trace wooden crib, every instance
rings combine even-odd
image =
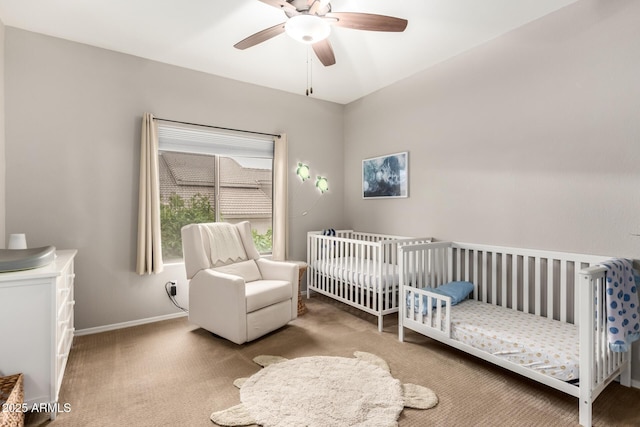
[[[335,230],[335,235],[323,235],[323,231],[313,231],[307,233],[307,298],[315,291],[378,317],[378,330],[383,331],[383,316],[398,312],[399,275],[397,258],[399,249],[402,245],[429,242],[430,238],[417,238],[343,230]]]
[[[399,314],[399,340],[404,341],[404,328],[410,329],[578,398],[579,402],[579,423],[584,426],[592,426],[592,403],[611,381],[619,376],[621,384],[631,386],[630,352],[618,353],[610,351],[607,340],[605,301],[605,268],[592,266],[610,258],[598,256],[448,242],[440,242],[399,247],[401,299]],[[490,353],[466,342],[466,334],[456,332],[456,328],[464,328],[459,315],[472,306],[487,306],[511,316],[526,317],[527,324],[537,321],[546,322],[544,328],[563,325],[575,331],[575,341],[572,346],[580,353],[576,358],[579,376],[572,381],[559,379],[498,352]],[[452,307],[452,298],[420,288],[437,288],[454,281],[465,281],[474,284],[468,299]],[[516,335],[525,333],[512,326],[510,333]],[[544,347],[553,343],[544,342]]]

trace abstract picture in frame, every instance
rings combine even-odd
[[[362,193],[364,199],[385,198],[404,198],[408,197],[408,152],[402,152],[373,158],[364,159],[362,163]]]

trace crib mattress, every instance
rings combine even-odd
[[[373,261],[367,259],[363,260],[355,257],[341,257],[314,261],[312,265],[317,271],[334,279],[354,284],[360,287],[364,287],[377,290],[380,283],[385,287],[394,283],[399,284],[399,279],[398,266],[394,264],[382,263],[382,277],[379,277],[378,270],[380,267],[380,262],[376,262],[375,269]]]
[[[512,310],[474,300],[467,300],[453,307],[451,313],[452,320],[451,325],[452,338],[478,349],[560,380],[569,381],[579,379],[579,335],[578,326]]]

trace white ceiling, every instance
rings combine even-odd
[[[0,17],[5,25],[62,38],[242,81],[304,95],[307,84],[307,59],[309,48],[283,34],[243,51],[232,48],[235,43],[258,31],[285,21],[286,17],[282,11],[256,0],[0,0]],[[332,0],[333,12],[364,12],[400,17],[410,21],[404,33],[378,33],[334,27],[329,39],[334,49],[337,64],[325,68],[313,56],[312,67],[313,97],[345,104],[463,52],[576,1],[572,0]]]

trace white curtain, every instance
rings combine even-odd
[[[282,134],[274,139],[273,199],[273,233],[272,258],[275,260],[284,260],[288,259],[288,250],[287,246],[288,236],[288,223],[287,219],[288,205],[287,201],[288,195],[288,150],[286,134]]]
[[[158,138],[157,125],[152,114],[144,113],[142,122],[140,162],[139,202],[138,225],[138,244],[136,273],[141,274],[160,273],[163,269],[161,246],[159,181],[158,150]]]

